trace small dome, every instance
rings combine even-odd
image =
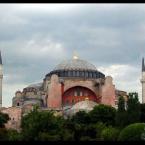
[[[78,59],[72,59],[68,60],[65,60],[63,61],[54,68],[54,70],[97,70],[95,66],[92,64],[84,60]]]
[[[37,84],[32,84],[27,87],[28,88],[36,88],[37,89],[41,87],[42,85],[42,83],[35,83]]]

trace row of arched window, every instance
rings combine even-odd
[[[60,77],[78,77],[93,78],[103,78],[106,76],[100,72],[96,71],[86,71],[72,70],[64,71],[66,70],[61,70],[59,71],[53,71],[48,74],[48,76],[53,75],[51,74],[56,74]]]

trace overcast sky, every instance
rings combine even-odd
[[[141,101],[141,85],[140,81],[141,75],[141,60],[144,55],[145,57],[145,4],[0,4],[0,49],[2,53],[4,78],[3,79],[3,106],[11,106],[12,102],[12,98],[17,90],[21,90],[28,85],[42,81],[46,74],[50,72],[55,66],[63,60],[72,58],[73,52],[76,51],[80,58],[87,60],[92,63],[101,71],[106,75],[110,75],[113,77],[113,81],[117,89],[127,91],[127,92],[134,91],[138,91]]]

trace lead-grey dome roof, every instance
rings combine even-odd
[[[97,70],[95,66],[87,61],[80,59],[68,59],[70,60],[65,60],[63,61],[54,68],[54,70]]]

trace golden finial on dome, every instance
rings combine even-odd
[[[73,59],[78,59],[78,55],[75,50],[73,53]]]

